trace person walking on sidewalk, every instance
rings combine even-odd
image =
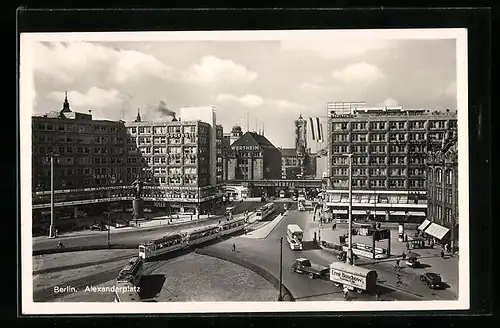
[[[445,258],[445,254],[443,250],[442,249],[440,253],[441,257],[442,258],[444,259]]]
[[[232,247],[232,251],[235,252],[236,252],[236,247],[234,242],[233,241]]]

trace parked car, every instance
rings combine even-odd
[[[420,280],[426,283],[429,288],[433,289],[437,289],[441,288],[442,284],[442,280],[440,275],[436,273],[433,273],[430,272],[423,274],[420,276]]]
[[[414,259],[407,259],[405,262],[408,267],[417,268],[419,268],[421,264],[419,261],[420,260]]]
[[[106,231],[108,228],[104,225],[98,224],[94,224],[90,226],[90,229],[93,230],[102,231]]]
[[[291,266],[292,272],[294,272],[308,275],[310,279],[318,278],[328,279],[329,273],[329,269],[330,268],[311,263],[309,259],[303,258],[298,258]]]

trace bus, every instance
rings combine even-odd
[[[117,282],[115,286],[114,295],[114,301],[115,303],[120,302],[141,302],[141,300],[140,296],[135,287],[135,286],[130,283],[124,282]]]
[[[130,259],[128,263],[121,270],[118,275],[117,279],[117,283],[129,283],[134,286],[137,286],[139,283],[142,275],[143,267],[143,259],[140,257],[135,257],[137,258]]]
[[[265,220],[268,217],[275,211],[275,204],[271,202],[270,202],[258,209],[256,213],[256,220],[259,221]]]
[[[185,247],[185,240],[186,235],[182,233],[178,233],[166,236],[139,245],[139,257],[145,260],[167,253],[172,251],[179,250]]]
[[[298,225],[294,224],[291,224],[287,226],[287,240],[290,246],[291,250],[302,250],[303,248],[302,244],[303,234],[303,230]]]

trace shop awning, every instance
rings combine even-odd
[[[420,226],[419,225],[418,230],[424,231],[431,223],[430,221],[426,219],[427,220],[424,220]]]
[[[424,232],[440,240],[448,233],[449,229],[447,228],[434,223],[431,223],[431,224]]]

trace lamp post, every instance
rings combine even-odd
[[[108,212],[107,215],[106,222],[107,220],[107,241],[108,249],[110,249],[110,214],[112,213]]]
[[[282,292],[282,288],[283,282],[282,283],[283,277],[282,271],[283,267],[283,237],[281,237],[280,240],[280,295],[279,300],[281,301],[283,298]]]
[[[49,234],[49,238],[54,238],[56,237],[55,230],[54,199],[55,190],[54,189],[54,175],[55,157],[56,157],[60,156],[57,154],[52,153],[48,155],[50,156],[51,173],[51,220]]]
[[[348,153],[350,154],[344,154],[344,156],[348,157],[349,163],[348,176],[349,196],[348,219],[348,249],[346,259],[346,263],[353,265],[352,238],[352,154]]]

